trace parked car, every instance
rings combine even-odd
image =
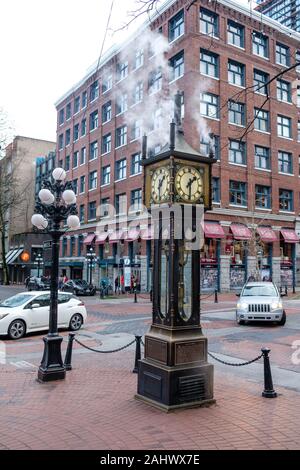
[[[92,285],[87,283],[87,281],[81,280],[68,280],[67,282],[63,284],[61,290],[65,292],[70,292],[76,295],[88,295],[92,296],[95,295],[96,289],[96,287]]]
[[[19,293],[5,300],[0,303],[0,335],[7,335],[12,339],[20,339],[27,333],[47,330],[49,326],[50,292],[43,293],[36,291]],[[87,315],[86,309],[83,302],[71,294],[58,292],[58,328],[67,328],[73,331],[79,330],[84,322],[86,321]]]
[[[283,307],[281,296],[275,284],[271,282],[249,282],[244,285],[240,295],[237,303],[236,314],[236,321],[240,326],[246,322],[257,321],[268,321],[275,322],[280,325],[284,325],[286,322],[286,313]]]
[[[51,289],[50,288],[50,280],[46,278],[37,277],[33,277],[28,280],[27,287],[28,291],[47,290]]]

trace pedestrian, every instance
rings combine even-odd
[[[115,279],[115,294],[119,292],[119,280],[118,275]]]
[[[63,283],[66,283],[68,280],[68,278],[66,274],[63,278]]]
[[[124,292],[124,276],[122,273],[120,277],[121,292],[124,294],[125,290]]]
[[[58,284],[58,288],[61,289],[63,285],[63,277],[61,276],[59,276]]]

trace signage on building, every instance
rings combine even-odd
[[[46,249],[50,249],[52,246],[52,241],[45,241],[43,244],[43,248]]]
[[[131,268],[129,267],[124,267],[124,286],[127,287],[131,287]]]

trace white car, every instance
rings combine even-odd
[[[33,291],[20,293],[9,298],[0,303],[0,335],[7,335],[12,339],[20,339],[27,333],[47,330],[49,326],[50,292]],[[86,309],[83,302],[72,294],[59,292],[58,295],[58,328],[67,328],[73,331],[79,330],[84,322],[86,321],[87,315]]]

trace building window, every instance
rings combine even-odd
[[[127,97],[127,93],[125,93],[119,96],[118,97],[116,101],[116,115],[118,115],[123,113],[128,110]]]
[[[293,161],[292,154],[288,152],[280,151],[278,153],[278,171],[281,173],[292,174],[293,172]]]
[[[89,190],[92,190],[97,188],[97,171],[93,171],[89,173]]]
[[[69,171],[70,169],[70,155],[67,155],[65,159],[65,171]]]
[[[82,109],[86,107],[87,105],[87,91],[84,91],[82,94]]]
[[[141,161],[141,153],[139,152],[140,153],[136,153],[131,156],[131,175],[133,175],[138,174],[142,172]]]
[[[86,147],[82,147],[84,148],[81,148],[80,159],[80,165],[81,165],[85,164],[86,158]]]
[[[139,139],[141,136],[141,121],[139,120],[135,120],[132,126],[131,133],[131,141]]]
[[[169,42],[173,41],[179,37],[184,34],[184,10],[181,10],[181,11],[174,16],[174,17],[169,20],[168,27],[168,32]]]
[[[102,93],[106,93],[108,91],[112,88],[112,75],[109,75],[103,78],[102,87]]]
[[[149,90],[149,94],[152,94],[162,89],[162,71],[160,67],[156,70],[151,72],[149,76],[148,86]]]
[[[257,185],[255,185],[255,206],[258,208],[264,208],[268,209],[271,208],[271,188],[267,186]]]
[[[66,120],[72,119],[71,118],[71,103],[68,103],[66,107]]]
[[[110,199],[108,198],[103,198],[101,199],[100,210],[100,217],[105,217],[109,215],[109,203]]]
[[[241,142],[236,140],[229,139],[229,162],[242,165],[246,165],[246,146],[245,142]]]
[[[98,112],[97,110],[90,114],[90,131],[91,131],[95,130],[98,126]]]
[[[73,141],[76,142],[79,138],[79,124],[76,124],[73,129]]]
[[[123,126],[121,127],[116,129],[116,148],[123,146],[127,144],[127,126]]]
[[[216,37],[218,37],[219,33],[219,24],[218,15],[215,13],[205,9],[206,8],[200,8],[200,32],[204,34]]]
[[[84,222],[85,216],[85,206],[83,203],[81,206],[80,204],[79,211],[79,216],[80,222]]]
[[[279,189],[279,209],[283,211],[293,211],[294,206],[293,199],[293,190]]]
[[[111,120],[112,116],[112,105],[110,100],[109,102],[108,102],[102,106],[102,122],[103,124]]]
[[[262,110],[258,108],[254,108],[255,117],[254,124],[254,128],[257,130],[264,132],[269,132],[270,128],[269,113],[270,112]]]
[[[126,78],[128,74],[128,61],[124,61],[126,62],[118,63],[117,66],[117,81],[120,81]]]
[[[220,201],[220,178],[214,177],[212,179],[212,201],[216,203],[219,203]]]
[[[292,131],[291,118],[286,117],[281,115],[278,115],[277,118],[277,126],[278,136],[286,138],[292,138]]]
[[[84,118],[81,122],[81,137],[85,136],[86,135],[87,127],[86,122],[86,118]]]
[[[246,206],[247,204],[246,183],[237,181],[232,181],[231,179],[229,188],[230,194],[230,204],[232,204],[240,206]]]
[[[137,49],[135,55],[135,69],[137,69],[143,66],[144,60],[144,50],[142,49]]]
[[[175,56],[171,58],[169,64],[171,69],[170,74],[170,81],[176,80],[184,75],[184,51],[182,51]]]
[[[62,125],[64,122],[64,108],[62,108],[59,112],[59,125]]]
[[[235,46],[242,48],[244,48],[245,44],[245,39],[244,41],[245,33],[245,27],[231,20],[228,20],[227,25],[227,33],[228,43]]]
[[[110,164],[102,168],[102,173],[101,184],[104,185],[110,184],[111,170]]]
[[[253,53],[262,57],[267,58],[269,57],[269,46],[268,41],[269,43],[268,37],[263,34],[259,32],[254,31],[252,34],[252,47]]]
[[[243,126],[245,125],[245,120],[246,116],[245,109],[245,104],[229,100],[228,105],[228,122],[232,124]]]
[[[279,43],[276,43],[276,63],[282,65],[287,66],[287,68],[290,64],[290,52],[289,47],[286,46]]]
[[[90,87],[90,100],[91,102],[95,100],[99,97],[99,84],[97,79],[96,81],[94,81]]]
[[[271,168],[270,159],[270,149],[265,147],[255,145],[255,167],[266,170],[264,169],[269,169]]]
[[[150,130],[153,131],[161,128],[162,126],[162,110],[161,108],[157,108],[152,114],[152,120]]]
[[[269,74],[265,72],[255,69],[254,70],[254,91],[261,94],[266,95],[268,94],[268,87],[267,83],[269,80]]]
[[[96,201],[92,201],[88,203],[88,220],[92,220],[96,219]]]
[[[84,243],[84,239],[82,235],[79,235],[78,238],[78,257],[82,256]]]
[[[80,193],[84,193],[85,191],[85,177],[83,174],[80,178]]]
[[[210,150],[212,149],[214,154],[214,158],[215,158],[220,161],[220,141],[219,136],[213,135],[211,136],[202,136],[200,142],[200,152],[205,156],[209,156]]]
[[[74,114],[78,113],[80,109],[80,96],[79,96],[75,98],[74,103]]]
[[[200,51],[200,73],[211,77],[218,78],[219,76],[219,57],[218,55],[206,50],[202,49]]]
[[[66,146],[70,145],[71,139],[71,133],[70,129],[67,129],[65,135],[65,144]]]
[[[102,138],[102,154],[105,154],[110,152],[111,150],[111,135],[110,133],[105,135]]]
[[[96,159],[98,156],[98,143],[97,141],[90,143],[90,158],[88,159],[92,160]]]
[[[68,239],[64,237],[62,240],[62,257],[65,257],[67,253]]]
[[[126,159],[122,159],[116,162],[116,180],[126,179]]]
[[[131,191],[131,207],[133,211],[140,211],[142,206],[142,191],[141,189],[138,189]]]
[[[231,84],[241,86],[245,86],[245,67],[243,64],[230,60],[228,62],[228,82]]]
[[[63,134],[60,134],[59,137],[58,141],[59,149],[59,150],[63,149],[64,138]]]
[[[300,63],[300,50],[297,50],[296,53],[295,62],[299,64]],[[299,74],[300,70],[300,65],[299,65],[296,68],[296,70]]]
[[[126,194],[120,194],[116,195],[116,213],[119,214],[125,214],[127,209],[127,199]]]
[[[291,83],[288,82],[283,80],[277,80],[277,99],[280,101],[288,102],[291,103]]]
[[[79,156],[79,152],[77,151],[76,150],[73,154],[73,168],[77,168],[78,166]]]
[[[200,115],[205,116],[210,118],[219,119],[219,97],[216,95],[209,93],[201,93],[200,96]]]
[[[72,183],[73,190],[76,196],[78,193],[78,179],[74,179]]]
[[[136,85],[133,92],[133,104],[136,104],[142,101],[143,99],[143,82],[141,81],[136,84]]]

